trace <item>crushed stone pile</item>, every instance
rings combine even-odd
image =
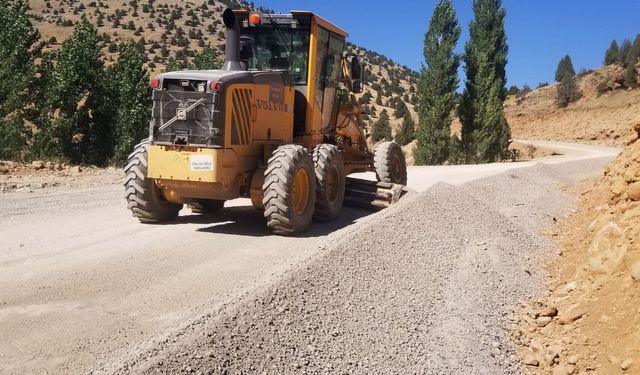
[[[587,371],[597,374],[640,374],[640,139],[640,123],[634,127],[635,137],[630,139],[620,156],[607,167],[601,177],[581,194],[579,210],[559,227],[556,233],[562,254],[548,265],[554,279],[548,284],[548,295],[542,299],[523,304],[515,335],[521,348],[521,353],[530,373],[537,374],[569,374]]]
[[[572,168],[567,165],[551,167],[539,165],[457,187],[439,184],[383,212],[323,251],[319,256],[291,272],[262,294],[250,296],[241,304],[205,316],[175,337],[167,340],[135,361],[123,364],[119,373],[195,373],[208,374],[231,373],[328,373],[519,374],[521,367],[509,331],[511,308],[525,296],[541,296],[546,276],[536,270],[539,257],[551,254],[555,246],[538,229],[566,215],[572,204],[571,198],[560,190],[557,175],[563,175],[561,168]]]

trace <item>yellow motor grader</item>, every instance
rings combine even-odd
[[[150,79],[153,103],[150,138],[135,148],[126,167],[125,187],[129,210],[143,223],[156,223],[174,219],[186,203],[197,213],[213,212],[222,208],[226,200],[249,196],[254,207],[263,211],[268,227],[277,234],[288,235],[304,231],[313,221],[330,221],[338,216],[344,203],[373,208],[383,208],[397,201],[403,193],[407,178],[405,158],[400,147],[392,142],[381,143],[373,153],[367,145],[361,113],[355,94],[362,92],[362,64],[359,57],[345,55],[346,32],[315,14],[305,11],[292,11],[288,14],[270,14],[228,9],[222,14],[226,30],[225,64],[221,70],[169,72]],[[376,172],[378,183],[348,177],[352,172]]]

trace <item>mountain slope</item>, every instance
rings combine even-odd
[[[42,35],[43,40],[48,42],[48,49],[56,49],[73,31],[74,24],[84,16],[97,27],[103,44],[103,51],[108,64],[116,59],[117,43],[133,38],[144,52],[148,60],[147,67],[152,75],[162,72],[172,60],[186,61],[205,46],[210,45],[218,48],[221,56],[224,49],[224,27],[222,23],[222,12],[228,7],[251,8],[247,2],[236,0],[209,0],[191,1],[169,0],[127,1],[105,0],[101,1],[85,0],[58,0],[38,1],[32,0],[30,3],[32,19]],[[414,104],[418,101],[414,98],[417,82],[417,73],[406,67],[398,64],[383,55],[349,43],[348,48],[349,53],[363,55],[368,75],[366,90],[371,96],[371,104],[369,108],[373,112],[368,120],[373,122],[384,108],[388,111],[392,120],[392,128],[397,129],[402,121],[393,117],[394,107],[391,103],[402,100],[416,119]],[[380,95],[379,104],[374,104]]]
[[[624,69],[617,65],[609,65],[578,77],[578,83],[584,97],[565,108],[559,108],[555,103],[556,85],[546,86],[528,93],[509,97],[505,104],[505,110],[514,138],[528,139],[561,140],[582,143],[593,143],[617,146],[622,146],[633,132],[632,127],[640,118],[640,89],[631,90],[624,88],[621,84],[624,79]]]

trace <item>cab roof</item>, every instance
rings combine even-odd
[[[321,26],[330,31],[347,38],[349,34],[345,31],[339,27],[320,16],[310,11],[293,10],[288,14],[264,14],[264,16],[268,17],[273,19],[284,18],[307,19],[307,23],[311,19],[315,19],[316,23]],[[247,10],[241,9],[234,9],[234,12],[240,16],[244,19],[248,18],[249,14],[254,13]]]

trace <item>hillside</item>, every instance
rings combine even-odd
[[[101,1],[85,0],[61,0],[31,1],[30,3],[32,18],[49,49],[56,49],[73,31],[74,24],[84,16],[97,27],[103,44],[102,49],[108,64],[116,59],[117,44],[128,39],[135,40],[148,59],[146,66],[152,75],[163,72],[171,61],[187,61],[206,45],[218,48],[221,57],[224,49],[224,28],[221,15],[226,7],[251,7],[248,3],[236,0],[211,0],[189,1],[169,0],[127,1],[105,0]],[[414,104],[418,102],[416,97],[417,73],[373,51],[348,43],[348,52],[364,56],[367,75],[365,90],[367,94],[363,102],[372,113],[366,119],[373,122],[384,108],[389,112],[394,131],[400,126],[401,119],[395,119],[394,112],[398,100],[402,100],[416,119]]]
[[[550,230],[559,247],[558,256],[550,260],[546,267],[551,277],[547,285],[547,296],[523,304],[514,329],[514,335],[519,346],[522,360],[528,369],[527,373],[539,375],[584,373],[611,374],[637,374],[640,361],[638,318],[640,270],[640,255],[637,244],[640,239],[638,220],[640,216],[640,176],[638,166],[640,158],[640,90],[624,88],[623,68],[617,65],[610,65],[579,76],[578,83],[584,97],[564,109],[555,105],[556,85],[546,86],[520,96],[511,96],[504,106],[515,138],[563,140],[582,143],[593,143],[624,147],[620,156],[608,165],[603,174],[581,192],[578,209],[558,227]]]
[[[621,86],[624,71],[619,65],[610,65],[582,75],[577,80],[583,96],[579,101],[561,109],[555,104],[556,84],[537,89],[528,93],[509,97],[505,104],[505,110],[514,138],[523,139],[559,140],[583,143],[591,143],[621,146],[632,133],[632,127],[640,118],[640,90],[629,90]],[[598,93],[598,86],[602,83],[601,94]]]

